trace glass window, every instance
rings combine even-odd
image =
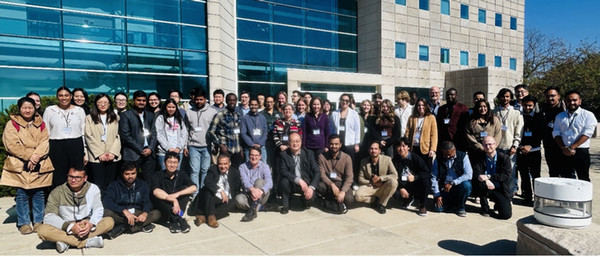
[[[467,55],[469,55],[467,51],[460,51],[460,65],[463,65],[468,66],[469,64],[469,58],[468,60],[469,56]]]
[[[70,88],[83,87],[90,94],[94,94],[105,93],[111,96],[120,91],[127,92],[127,74],[115,73],[72,71],[65,71],[65,80],[64,85]]]
[[[502,67],[502,60],[501,56],[495,56],[494,59],[494,66],[497,67]]]
[[[176,90],[180,88],[180,77],[176,76],[151,75],[132,74],[128,76],[129,91],[132,92],[139,90],[143,90],[147,93],[155,91],[159,93],[162,96],[167,96],[169,90],[175,88]]]
[[[302,45],[303,43],[303,29],[292,27],[283,26],[277,25],[273,25],[273,41],[279,43],[291,44],[298,45]]]
[[[396,42],[395,55],[396,58],[406,59],[406,43],[402,42]]]
[[[281,23],[293,25],[302,26],[303,24],[303,10],[301,9],[278,5],[273,5],[273,21],[277,23]]]
[[[313,0],[305,0],[306,4],[306,7],[310,9],[320,10],[324,11],[331,12],[333,11],[332,7],[332,3],[334,3],[337,1],[333,1]]]
[[[332,30],[333,28],[334,22],[333,15],[326,13],[317,12],[313,11],[306,11],[306,26],[308,27],[328,30]],[[327,2],[329,1],[324,1]]]
[[[406,5],[406,0],[395,0],[395,3],[401,5]]]
[[[333,18],[337,19],[337,31],[341,32],[352,33],[357,33],[357,19],[352,17],[342,16],[336,16]]]
[[[0,56],[5,56],[10,58],[4,58],[0,61],[2,65],[15,66],[49,67],[56,68],[62,68],[63,62],[61,52],[61,42],[57,40],[31,39],[15,37],[10,37],[0,36]]]
[[[7,34],[27,36],[33,36],[57,38],[61,37],[60,15],[59,11],[41,9],[39,8],[2,5],[2,12],[0,16],[0,33]]]
[[[352,72],[356,72],[357,66],[357,53],[339,52],[338,53],[338,63],[341,68],[347,68],[345,69],[338,69],[340,70],[344,70]]]
[[[131,44],[162,47],[180,48],[179,35],[179,26],[171,24],[133,20],[127,19],[127,43]]]
[[[172,73],[180,73],[180,60],[181,56],[180,51],[174,50],[157,49],[137,47],[128,47],[128,70],[133,71],[149,72]]]
[[[63,15],[64,38],[69,39],[114,43],[125,43],[125,19],[110,17],[65,12]]]
[[[239,62],[238,67],[238,80],[245,81],[271,81],[271,76],[273,72],[272,66],[268,64],[248,62]]]
[[[496,13],[495,16],[495,26],[502,27],[502,14],[498,13]]]
[[[341,50],[356,51],[357,49],[357,37],[355,36],[340,34],[334,34],[331,36],[334,36],[334,40],[337,40],[337,44],[335,41],[334,43],[334,47],[336,47]]]
[[[182,26],[182,48],[186,49],[199,50],[206,50],[206,29],[204,28],[198,27]]]
[[[419,9],[423,10],[427,10],[428,12],[429,8],[429,0],[419,0]]]
[[[336,7],[337,11],[336,9],[334,12],[342,14],[356,16],[357,14],[357,5],[356,1],[334,1],[337,2]]]
[[[449,49],[443,48],[441,48],[440,55],[440,62],[443,63],[449,63],[450,53]]]
[[[481,23],[486,23],[486,10],[483,9],[479,9],[479,14],[478,21]]]
[[[182,86],[181,89],[183,93],[189,92],[194,88],[199,88],[205,90],[205,92],[209,92],[208,87],[208,78],[204,77],[183,77],[181,78],[182,82]]]
[[[252,92],[258,94],[258,93],[262,93],[266,95],[270,95],[275,96],[280,91],[287,91],[287,86],[284,84],[275,84],[253,83],[239,83],[238,88],[238,92],[246,91],[248,92]],[[285,73],[284,76],[288,76]]]
[[[429,47],[427,46],[420,45],[419,48],[419,60],[422,61],[429,61]]]
[[[306,49],[306,60],[305,64],[307,65],[318,66],[333,66],[332,63],[332,51],[323,50],[311,49]]]
[[[486,65],[486,55],[481,53],[479,53],[478,56],[478,67],[485,67]]]
[[[512,30],[516,30],[517,28],[517,19],[514,17],[510,17],[510,29]]]
[[[271,62],[271,45],[267,44],[250,42],[238,41],[238,59],[243,60],[263,62]]]
[[[98,70],[113,70],[126,71],[126,54],[123,46],[109,45],[87,43],[71,42],[64,42],[64,56],[65,68]]]
[[[114,0],[92,1],[70,0],[62,0],[62,8],[82,11],[95,13],[117,15],[124,15],[124,11],[125,7],[124,4],[125,0]]]
[[[197,25],[206,25],[206,3],[190,0],[181,0],[181,17],[182,23],[192,24]]]
[[[274,45],[273,48],[273,61],[277,63],[300,64],[304,63],[303,62],[303,53],[302,48],[298,47],[283,46],[279,45]]]
[[[127,0],[127,6],[136,8],[127,8],[127,16],[134,17],[148,18],[149,19],[166,21],[179,22],[179,0],[154,0],[150,1],[144,0]]]
[[[450,15],[450,5],[449,0],[441,0],[441,14]]]
[[[469,6],[464,4],[461,4],[460,7],[460,17],[464,19],[469,19]]]
[[[187,51],[182,51],[183,61],[182,60],[183,72],[184,74],[205,75],[207,74],[207,53],[203,52]]]
[[[271,21],[271,5],[267,3],[262,1],[248,0],[237,0],[237,16],[243,18],[247,18],[267,21]]]
[[[12,2],[24,4],[37,5],[51,7],[56,7],[60,8],[61,7],[60,0],[8,0],[8,2]]]
[[[332,33],[327,32],[317,31],[307,29],[306,32],[306,44],[307,46],[311,46],[325,48],[332,48]]]
[[[23,69],[0,68],[0,90],[3,97],[22,97],[30,91],[34,91],[42,95],[56,95],[56,88],[64,83],[63,76],[63,71],[55,70]],[[0,52],[4,50],[0,47]]]
[[[509,65],[511,70],[516,70],[517,62],[516,58],[510,58],[509,61]]]
[[[246,21],[237,19],[238,30],[237,28],[238,34],[238,39],[246,39],[271,42],[270,34],[271,36],[271,25],[266,23]]]

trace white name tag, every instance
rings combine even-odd
[[[102,134],[104,135],[101,135],[101,140],[102,142],[106,142],[107,137],[106,134]]]
[[[449,124],[450,123],[450,119],[444,119],[444,124]]]
[[[283,136],[283,140],[282,138],[283,141],[288,141],[289,140],[289,136]]]
[[[256,136],[261,136],[262,134],[261,130],[259,129],[253,129],[253,135]]]
[[[367,133],[368,130],[369,129],[365,127],[364,129],[364,133]]]
[[[202,131],[202,127],[195,127],[194,130],[196,132],[201,132]]]
[[[404,175],[402,176],[401,177],[402,181],[407,181],[407,177],[409,177]]]
[[[488,136],[487,132],[483,131],[484,132],[480,132],[480,137],[483,137],[481,138]]]
[[[333,179],[337,178],[337,172],[334,172],[330,173],[330,178]]]
[[[381,131],[381,136],[385,137],[389,136],[388,135],[387,131],[383,130],[385,131]]]
[[[71,134],[72,130],[73,129],[69,127],[66,127],[62,128],[62,133],[65,134]]]
[[[133,214],[135,213],[135,208],[129,208],[128,211]]]
[[[341,131],[345,131],[345,126],[340,126],[339,129]]]
[[[320,135],[320,129],[313,129],[312,133],[313,131],[313,135]]]
[[[507,131],[508,129],[508,127],[506,126],[502,126],[501,129],[503,131]]]
[[[143,136],[146,137],[150,135],[150,134],[149,130],[144,128],[143,131]]]
[[[525,137],[531,137],[532,136],[532,132],[530,131],[525,131],[524,134]]]
[[[235,134],[239,134],[240,133],[240,129],[239,128],[235,128],[234,130],[233,128],[233,133]]]
[[[421,134],[420,133],[416,133],[414,136],[415,140],[419,140],[421,136]]]

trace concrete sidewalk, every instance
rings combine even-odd
[[[317,206],[303,212],[295,211],[292,207],[300,205],[299,200],[293,200],[291,213],[283,216],[277,212],[260,212],[257,219],[249,223],[239,222],[244,213],[233,213],[228,217],[219,220],[221,227],[213,229],[204,224],[199,227],[193,226],[193,217],[187,217],[192,229],[188,234],[171,234],[168,228],[158,225],[154,232],[149,234],[141,233],[131,235],[125,234],[114,240],[105,240],[105,247],[101,249],[70,249],[63,255],[484,255],[491,254],[496,255],[515,254],[517,237],[516,220],[533,214],[532,208],[513,204],[513,217],[508,220],[498,220],[478,215],[479,205],[468,201],[467,206],[468,216],[463,218],[451,213],[435,213],[429,210],[427,218],[418,216],[414,206],[407,210],[399,209],[399,201],[390,200],[390,208],[384,216],[364,205],[358,205],[344,215],[335,215],[324,212]],[[16,227],[16,216],[13,198],[0,198],[0,255],[57,255],[54,244],[41,242],[35,234],[21,236]],[[592,139],[590,176],[592,181],[597,181],[600,177],[600,139]],[[600,224],[600,192],[596,184],[594,192],[593,222]],[[542,161],[542,177],[548,177],[546,164]]]

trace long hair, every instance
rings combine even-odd
[[[148,94],[147,100],[148,102],[146,106],[146,109],[149,111],[154,113],[156,109],[160,107],[160,103],[161,99],[160,95],[156,92],[150,92],[152,93]],[[155,107],[154,108],[150,106],[149,101],[151,96],[156,96],[159,100],[159,104]],[[193,99],[192,100],[193,102]]]
[[[374,111],[373,105],[371,101],[367,99],[366,99],[362,101],[360,107],[360,116],[363,117],[366,115],[373,115]],[[362,107],[365,103],[369,103],[369,104],[371,107],[368,113],[365,113],[364,109]]]
[[[312,106],[315,101],[319,101],[321,105],[320,112],[321,114],[324,113],[323,110],[323,101],[320,97],[316,96],[318,97],[313,97],[310,102],[310,105],[308,107],[310,111],[309,112],[312,116],[316,116],[313,109],[309,107]]]
[[[89,100],[88,93],[82,88],[75,88],[74,90],[73,88],[72,95],[71,104],[76,105],[74,101],[74,96],[75,92],[79,91],[83,94],[85,101],[83,105],[84,106],[88,106],[89,104]]]
[[[482,99],[475,102],[473,116],[472,120],[476,120],[480,118],[484,118],[485,121],[491,124],[494,124],[494,116],[491,109],[490,110],[490,106],[489,102],[483,99]],[[480,105],[483,101],[487,107],[488,112],[484,115],[481,115],[478,110]]]
[[[424,109],[424,117],[425,117],[431,114],[431,111],[427,102],[428,101],[421,97],[416,101],[414,106],[412,116],[417,117],[419,117],[418,105],[420,101],[421,102],[424,104],[425,111]]]
[[[90,111],[90,115],[94,123],[97,124],[101,122],[99,109],[98,108],[98,104],[97,104],[100,99],[106,97],[109,103],[108,104],[108,110],[106,111],[107,119],[107,124],[109,124],[117,121],[117,117],[113,109],[113,104],[111,99],[108,95],[104,93],[99,93],[101,94],[96,95],[94,99],[94,104]]]
[[[380,111],[376,120],[376,124],[378,124],[382,119],[390,122],[393,124],[395,121],[394,117],[395,115],[393,108],[393,103],[388,99],[384,99],[381,104],[380,109]],[[383,113],[382,108],[381,108],[384,104],[388,106],[389,112],[386,114]]]
[[[166,99],[161,108],[159,115],[161,115],[163,118],[165,123],[169,125],[169,127],[173,126],[167,122],[168,115],[166,106],[170,103],[174,104],[176,109],[174,115],[175,120],[181,125],[183,120],[176,102],[171,98],[167,98],[169,99]]]

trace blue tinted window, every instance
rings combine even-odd
[[[497,67],[502,67],[502,60],[501,56],[495,56],[494,59],[494,66]]]
[[[125,8],[125,0],[112,0],[92,1],[70,0],[62,0],[62,7],[68,9],[104,14],[119,15],[123,15]]]
[[[261,63],[245,62],[239,62],[238,67],[238,79],[242,81],[267,81],[271,80],[271,76],[273,72],[272,66],[268,64]]]
[[[171,24],[151,22],[135,20],[127,20],[127,43],[131,44],[151,46],[165,47],[178,48],[180,45],[179,38],[179,26]]]
[[[278,45],[274,45],[273,47],[274,51],[273,52],[274,62],[279,63],[302,64],[303,56],[302,48],[296,47],[284,46]]]
[[[469,6],[464,4],[461,4],[460,9],[460,17],[464,19],[469,19]]]
[[[336,46],[336,42],[334,42],[334,47],[336,47],[341,50],[356,51],[357,47],[357,37],[355,36],[340,34],[336,34],[338,35],[333,34],[332,36],[334,36],[334,41],[335,39],[336,41],[335,36],[337,36],[337,46]]]
[[[148,93],[153,91],[157,91],[161,95],[165,96],[168,95],[169,90],[173,88],[179,89],[181,81],[180,82],[180,77],[175,76],[155,75],[144,75],[132,74],[128,76],[128,81],[130,92],[132,87],[136,90],[142,90]]]
[[[302,45],[303,31],[303,29],[292,27],[273,25],[273,41],[279,43],[293,44],[298,45]]]
[[[337,31],[341,32],[352,33],[356,33],[357,31],[357,22],[356,18],[349,17],[345,16],[336,16],[333,18],[337,19]]]
[[[238,41],[238,60],[258,61],[267,62],[271,61],[271,54],[270,45],[268,44],[256,43],[250,42]]]
[[[429,47],[427,46],[420,45],[419,48],[419,60],[422,61],[429,61]]]
[[[157,20],[177,22],[179,21],[179,0],[154,0],[150,1],[144,0],[127,0],[127,6],[135,8],[127,8],[127,16],[134,17],[139,17]]]
[[[332,33],[319,31],[307,30],[306,31],[306,44],[307,46],[311,46],[325,48],[331,48],[332,46]]]
[[[206,28],[196,27],[182,26],[182,48],[186,49],[199,50],[206,50]]]
[[[117,73],[94,72],[72,71],[65,71],[65,80],[64,85],[70,88],[83,87],[90,94],[94,94],[105,93],[109,95],[113,95],[120,91],[127,92],[127,74]]]
[[[396,42],[395,55],[396,59],[397,58],[405,59],[406,57],[406,43],[402,42]]]
[[[406,0],[395,0],[395,3],[401,5],[406,5]]]
[[[485,67],[486,65],[486,55],[484,54],[479,53],[478,56],[478,67]]]
[[[307,65],[322,66],[333,66],[332,63],[332,51],[323,50],[311,49],[306,49],[306,60],[305,64]]]
[[[102,16],[99,16],[75,13],[64,12],[63,15],[64,38],[70,39],[81,40],[83,39],[91,41],[114,43],[125,43],[125,19]]]
[[[441,0],[441,14],[450,15],[450,5],[449,0]]]
[[[517,19],[514,17],[510,17],[510,29],[512,30],[516,30],[517,28]]]
[[[460,54],[460,65],[463,65],[468,66],[469,64],[469,56],[468,52],[464,51],[461,51]]]
[[[35,8],[15,6],[10,6],[2,6],[0,18],[0,33],[25,36],[33,36],[57,38],[61,38],[60,12],[58,11]]]
[[[440,62],[443,63],[449,63],[450,55],[450,50],[445,48],[441,48],[440,55]]]
[[[267,3],[261,1],[249,0],[237,0],[237,16],[240,17],[260,20],[269,21],[271,20],[271,6]]]
[[[248,39],[262,41],[271,41],[271,25],[266,23],[253,22],[249,21],[241,20],[237,20],[238,30],[238,38],[243,39]]]
[[[200,88],[204,90],[206,91],[204,92],[209,92],[208,83],[208,78],[204,77],[182,77],[181,79],[182,83],[182,87],[181,88],[182,92],[188,92],[192,90],[194,88]]]
[[[516,58],[510,58],[509,61],[509,68],[512,70],[516,70],[517,62]]]
[[[202,75],[207,74],[207,53],[203,52],[182,51],[183,59],[183,74],[189,74]]]
[[[424,10],[429,10],[429,0],[419,0],[419,9]]]
[[[502,27],[502,14],[498,13],[496,13],[495,16],[495,26]]]
[[[317,12],[313,11],[306,11],[306,26],[308,27],[328,30],[332,30],[334,22],[333,21],[333,15],[326,13]]]
[[[105,70],[117,70],[122,71],[127,70],[126,64],[125,47],[121,46],[84,43],[72,42],[64,42],[64,56],[65,68],[80,69]]]
[[[22,97],[30,91],[34,91],[42,95],[55,95],[55,91],[58,85],[63,85],[64,82],[63,77],[63,71],[57,70],[20,69],[0,68],[0,90],[3,97]]]
[[[135,71],[165,73],[180,73],[180,61],[181,55],[179,51],[173,50],[156,49],[137,47],[128,47],[128,70]]]
[[[298,8],[286,7],[288,6],[273,5],[273,21],[277,23],[281,23],[293,25],[302,26],[303,24],[303,10]]]
[[[206,25],[206,15],[198,15],[206,13],[206,4],[204,3],[191,0],[181,0],[181,22],[184,23],[198,25]]]
[[[481,23],[486,23],[486,10],[482,9],[479,9],[478,21]]]
[[[343,68],[347,68],[347,71],[354,71],[355,73],[357,66],[357,55],[356,53],[338,52],[338,60],[339,66]]]
[[[57,40],[29,39],[24,38],[0,36],[0,56],[9,56],[12,58],[2,58],[2,65],[17,66],[48,67],[57,68],[62,68],[61,42]]]
[[[332,3],[334,3],[337,1],[333,1],[313,0],[305,0],[306,4],[306,7],[311,9],[320,10],[324,11],[331,12],[333,11],[332,7]]]

